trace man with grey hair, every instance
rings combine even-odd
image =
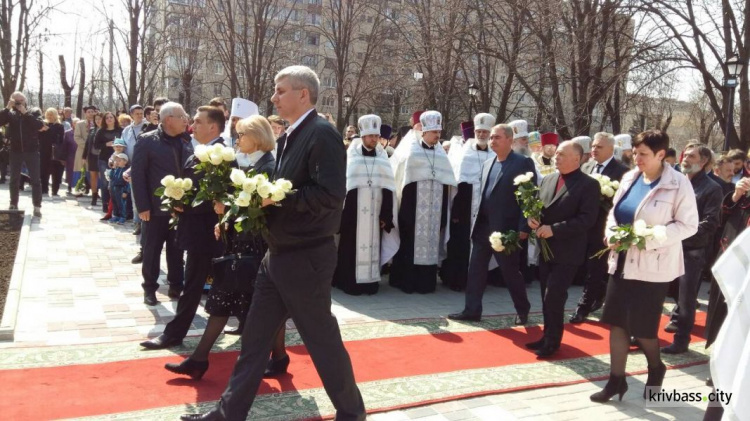
[[[571,323],[582,323],[588,315],[602,307],[605,297],[608,278],[607,258],[605,254],[599,258],[587,259],[579,272],[584,284],[583,292],[575,312],[570,318]],[[591,159],[581,167],[583,173],[591,175],[598,174],[609,177],[613,181],[620,181],[622,176],[630,170],[614,158],[614,149],[615,143],[613,134],[603,132],[595,133],[591,148]],[[592,256],[603,248],[602,238],[603,240],[607,216],[612,206],[612,199],[602,196],[602,200],[594,226],[589,229],[586,256]]]
[[[276,86],[272,101],[280,117],[292,124],[277,142],[277,159],[274,177],[290,180],[296,190],[277,204],[271,199],[264,199],[263,205],[267,210],[267,233],[265,237],[269,248],[256,277],[253,301],[245,323],[241,351],[228,385],[216,407],[208,413],[182,415],[182,420],[245,420],[257,393],[276,334],[290,315],[293,320],[320,376],[326,391],[336,410],[336,420],[365,420],[366,413],[363,401],[355,382],[350,359],[342,341],[337,321],[331,313],[331,284],[338,257],[333,237],[339,228],[346,191],[346,156],[341,134],[326,120],[319,118],[315,108],[319,86],[318,76],[306,66],[291,66],[278,73],[275,78]]]
[[[175,239],[176,231],[169,228],[170,214],[161,209],[160,198],[154,195],[154,191],[159,187],[162,179],[167,175],[182,178],[184,162],[193,154],[190,139],[186,132],[188,117],[181,105],[173,102],[167,102],[160,109],[160,123],[156,130],[144,133],[140,136],[134,148],[131,171],[132,188],[137,211],[142,222],[142,239],[143,255],[142,268],[144,296],[144,303],[150,306],[158,305],[155,293],[159,286],[157,282],[160,270],[159,263],[162,249],[166,242],[168,292],[169,298],[178,298],[183,288],[183,272],[182,253],[177,246]],[[144,346],[150,349],[156,349],[179,345],[180,341],[158,341]]]
[[[685,271],[683,275],[678,278],[675,285],[679,290],[677,294],[677,305],[672,311],[670,323],[665,327],[665,331],[674,333],[673,343],[661,350],[665,354],[677,354],[687,352],[695,319],[696,301],[707,250],[714,238],[714,234],[720,223],[723,195],[721,187],[707,176],[705,171],[712,161],[712,154],[710,149],[702,144],[691,144],[684,150],[680,170],[690,181],[695,195],[699,218],[698,231],[692,236],[682,241]]]
[[[44,126],[38,109],[28,110],[26,99],[22,92],[14,92],[5,109],[0,111],[0,126],[7,126],[6,135],[10,142],[10,154],[9,158],[10,170],[10,210],[18,209],[19,191],[19,184],[22,168],[25,163],[31,181],[32,191],[32,201],[34,208],[34,216],[41,217],[41,211],[42,193],[40,175],[40,162],[38,132]]]

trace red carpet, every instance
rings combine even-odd
[[[109,363],[0,371],[0,384],[5,385],[0,404],[0,411],[5,419],[46,419],[91,416],[215,400],[220,397],[237,357],[237,352],[211,354],[210,368],[203,380],[198,382],[179,377],[163,369],[164,363],[181,361],[181,357],[149,358]],[[509,329],[464,333],[444,333],[346,342],[346,347],[351,356],[358,382],[537,362],[536,356],[522,345],[540,337],[542,328],[535,326],[524,330]],[[565,325],[564,343],[554,360],[578,358],[608,353],[608,330],[596,322],[581,325]],[[283,379],[263,381],[260,394],[323,387],[304,346],[289,347],[291,357],[290,374]],[[694,342],[702,341],[705,313],[697,312]],[[660,335],[665,345],[672,336],[660,330]]]

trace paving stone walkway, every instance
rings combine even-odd
[[[9,347],[48,346],[136,341],[159,335],[173,316],[177,302],[166,297],[166,287],[162,286],[157,294],[160,305],[151,308],[142,303],[140,266],[129,263],[138,250],[137,239],[132,233],[132,224],[116,225],[100,222],[101,208],[88,206],[89,198],[77,198],[63,194],[59,197],[44,197],[41,219],[35,217],[32,222],[15,343],[0,343],[0,352]],[[368,418],[374,421],[395,420],[505,420],[520,419],[553,420],[589,419],[595,416],[602,420],[637,419],[702,420],[705,403],[681,408],[646,408],[641,395],[645,374],[628,378],[630,390],[623,401],[604,405],[591,403],[587,396],[603,387],[604,382],[591,382],[460,400],[373,415]],[[341,324],[360,323],[369,321],[440,317],[462,309],[463,295],[441,287],[433,295],[404,294],[383,283],[378,295],[353,297],[334,290],[332,310]],[[704,383],[709,367],[705,364],[668,371],[665,384],[686,391],[711,392]],[[506,289],[489,287],[484,300],[485,311],[490,314],[513,314],[513,306]],[[201,306],[188,336],[200,336],[207,317]],[[541,311],[541,301],[537,282],[528,291],[533,311]],[[31,194],[29,186],[21,195],[20,207],[31,213]],[[9,199],[8,186],[0,184],[0,208],[7,209]],[[580,287],[571,287],[567,308],[573,308],[580,294]],[[159,283],[165,283],[166,264],[162,259],[162,276]],[[705,306],[706,288],[704,284],[701,296]]]

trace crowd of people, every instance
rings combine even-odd
[[[121,224],[132,219],[142,249],[132,261],[142,265],[144,304],[156,306],[161,250],[166,247],[168,297],[178,299],[176,314],[159,337],[140,343],[146,349],[164,349],[181,344],[197,311],[207,280],[211,286],[205,307],[211,318],[195,351],[181,363],[167,364],[166,369],[199,380],[208,369],[209,352],[222,331],[242,335],[242,351],[222,398],[210,413],[185,415],[183,419],[204,420],[245,419],[262,377],[286,373],[290,361],[284,342],[286,319],[293,319],[341,419],[365,419],[365,409],[331,308],[331,287],[352,295],[377,294],[384,273],[390,285],[406,293],[432,293],[440,280],[447,288],[465,294],[464,308],[446,317],[458,321],[479,322],[484,312],[482,303],[487,284],[505,285],[515,306],[515,325],[527,325],[531,308],[526,285],[536,278],[541,284],[543,335],[524,345],[542,359],[554,356],[562,345],[569,286],[578,282],[585,287],[569,323],[584,323],[590,314],[603,308],[601,320],[610,326],[611,374],[604,389],[590,398],[601,403],[628,390],[625,373],[628,350],[634,344],[648,357],[647,387],[661,388],[666,369],[660,355],[687,352],[694,325],[698,290],[715,259],[742,230],[750,217],[750,156],[736,149],[717,156],[705,145],[693,140],[678,154],[665,131],[649,130],[633,135],[601,132],[564,141],[555,133],[529,132],[526,120],[498,124],[493,114],[481,113],[461,125],[462,135],[442,142],[443,117],[437,110],[415,111],[409,126],[395,132],[376,115],[364,115],[341,136],[329,116],[315,111],[320,80],[307,66],[292,66],[278,72],[272,101],[279,115],[263,117],[253,102],[236,97],[229,106],[217,97],[191,115],[179,104],[160,97],[150,106],[132,105],[127,113],[100,112],[95,106],[84,107],[85,117],[77,121],[68,109],[30,110],[22,93],[14,93],[0,117],[9,146],[11,209],[17,209],[22,172],[30,179],[35,216],[41,217],[42,194],[58,195],[64,179],[70,195],[89,195],[93,209],[101,198],[102,219]],[[263,233],[236,232],[231,221],[222,227],[217,222],[229,204],[217,202],[175,209],[181,214],[175,230],[155,191],[166,177],[190,178],[196,187],[200,183],[194,147],[218,144],[235,148],[237,168],[291,181],[295,190],[278,204],[269,198],[262,201],[268,229]],[[639,222],[666,228],[666,239],[647,238],[644,246],[620,250],[612,227]],[[707,346],[713,341],[727,311],[715,280],[710,288]],[[542,217],[528,217],[517,199],[520,177],[527,176],[537,187]],[[666,296],[678,302],[665,329],[675,335],[672,344],[660,350],[657,334]],[[488,240],[493,233],[518,233],[518,248],[497,252]],[[620,183],[611,194],[605,194],[597,177]],[[230,316],[240,320],[240,328],[223,331]]]

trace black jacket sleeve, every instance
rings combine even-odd
[[[382,189],[382,200],[380,213],[379,217],[380,221],[384,223],[384,228],[386,232],[390,232],[390,230],[394,227],[393,220],[393,192],[387,189]]]
[[[150,139],[144,141],[140,141],[135,144],[131,169],[132,193],[134,196],[136,207],[138,212],[151,211],[151,200],[148,188],[148,181],[146,175],[146,171],[149,166],[149,148]]]

